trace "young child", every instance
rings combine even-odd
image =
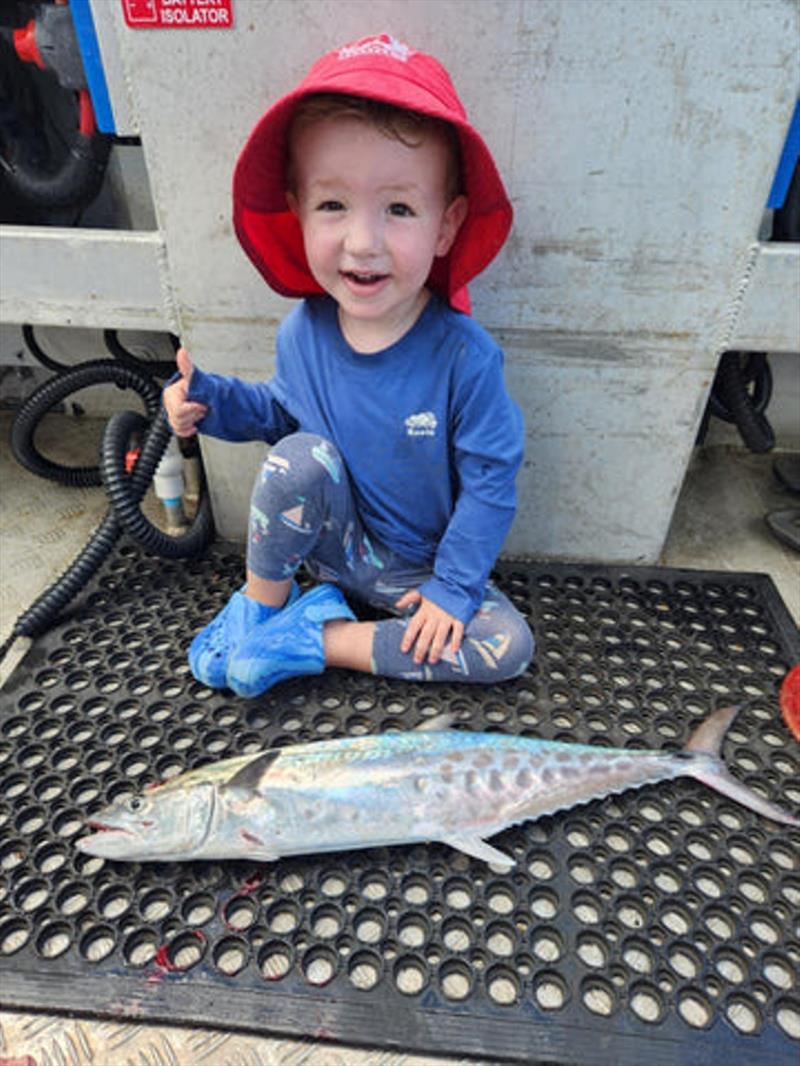
[[[278,329],[276,376],[263,385],[200,372],[183,349],[178,354],[179,377],[164,390],[164,406],[178,436],[200,432],[232,441],[263,440],[273,446],[252,490],[245,585],[192,643],[188,661],[197,680],[251,698],[286,678],[341,667],[408,679],[494,683],[523,673],[533,654],[533,638],[525,620],[488,577],[515,513],[515,476],[522,458],[523,422],[503,383],[501,351],[470,317],[466,284],[496,256],[511,226],[511,207],[487,146],[469,123],[447,73],[436,60],[383,34],[339,49],[321,58],[298,87],[271,107],[259,121],[241,154],[234,177],[234,224],[241,244],[266,281],[281,294],[304,298]],[[358,622],[344,595],[376,607],[386,618]],[[300,597],[293,576],[302,562],[320,583]]]

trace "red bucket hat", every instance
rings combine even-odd
[[[286,200],[287,132],[295,106],[304,96],[324,92],[366,97],[448,121],[457,131],[461,145],[464,191],[468,200],[468,213],[448,254],[435,260],[427,283],[455,309],[469,313],[470,305],[466,284],[486,267],[503,245],[512,223],[512,208],[490,152],[469,121],[445,68],[435,59],[384,34],[363,39],[330,52],[316,62],[299,86],[272,105],[255,126],[236,164],[233,182],[233,222],[240,244],[269,285],[280,294],[293,297],[316,295],[323,291],[312,276],[306,260],[301,229]]]

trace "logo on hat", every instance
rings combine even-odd
[[[407,45],[387,34],[363,38],[358,41],[341,48],[338,53],[338,59],[343,60],[365,55],[382,55],[405,63],[414,53]]]

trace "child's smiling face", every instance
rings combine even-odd
[[[393,138],[359,118],[339,115],[321,119],[298,132],[291,147],[296,188],[287,197],[301,224],[307,260],[314,278],[338,303],[341,328],[354,349],[365,352],[379,351],[402,337],[417,319],[429,297],[425,286],[434,258],[448,253],[466,211],[466,199],[460,195],[448,203],[449,148],[443,139],[427,132],[414,147]]]

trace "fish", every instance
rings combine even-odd
[[[543,740],[506,734],[455,730],[448,715],[430,719],[417,730],[328,740],[240,755],[196,768],[114,804],[86,822],[92,834],[76,838],[75,845],[81,852],[113,860],[139,862],[243,859],[270,863],[284,856],[438,842],[505,871],[515,866],[515,859],[486,840],[515,825],[630,789],[685,776],[693,778],[774,822],[800,827],[800,819],[751,790],[728,772],[721,758],[722,741],[739,708],[727,707],[716,710],[697,727],[681,751],[636,750]]]

